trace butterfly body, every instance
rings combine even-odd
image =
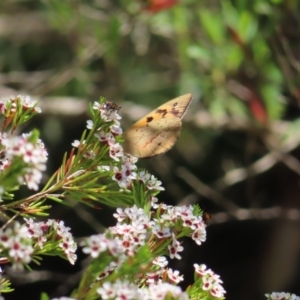
[[[163,153],[172,148],[179,136],[182,124],[181,120],[192,99],[192,94],[186,94],[167,102],[151,112],[131,126],[129,129],[124,132],[123,137],[125,141],[123,147],[125,152],[140,158],[152,157]]]

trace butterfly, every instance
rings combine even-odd
[[[192,94],[185,94],[167,102],[154,110],[138,121],[123,133],[124,142],[123,146],[124,152],[139,158],[146,158],[156,156],[164,153],[172,148],[179,136],[182,124],[181,120],[189,105],[192,99]]]

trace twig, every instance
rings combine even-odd
[[[273,145],[271,152],[267,154],[249,166],[244,168],[238,168],[234,170],[228,172],[221,178],[216,181],[213,185],[217,190],[221,191],[230,186],[239,182],[243,181],[250,176],[253,177],[266,171],[273,167],[279,161],[281,161],[292,170],[299,174],[300,174],[300,162],[287,153],[293,150],[299,146],[300,136],[295,134],[291,136],[283,142],[280,143],[277,138],[278,135],[283,134],[281,131],[279,132],[274,131],[269,134],[269,137],[267,141],[267,145]]]
[[[238,209],[235,213],[235,219],[242,221],[257,219],[262,220],[266,220],[282,218],[288,220],[292,221],[299,222],[300,218],[300,210],[296,209],[284,209],[278,206],[268,208],[264,209],[260,208],[261,209]],[[224,223],[229,221],[233,218],[229,213],[225,212],[219,212],[221,213],[212,214],[209,224],[215,224]]]
[[[201,195],[205,196],[213,201],[217,204],[224,207],[229,213],[231,215],[234,217],[236,216],[236,213],[240,208],[236,205],[230,200],[227,199],[217,192],[201,181],[189,171],[185,168],[184,167],[180,167],[176,169],[176,175],[186,182],[188,184],[197,192]]]

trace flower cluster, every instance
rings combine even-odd
[[[132,253],[140,246],[145,244],[147,230],[146,229],[150,221],[149,217],[143,211],[135,206],[132,208],[126,208],[124,211],[120,208],[117,209],[118,213],[114,215],[120,222],[116,226],[108,228],[107,234],[94,235],[82,242],[81,245],[84,246],[83,251],[84,253],[89,254],[94,258],[98,257],[102,253],[108,251],[113,257],[117,257],[120,263],[124,257],[125,258],[124,254]],[[128,219],[132,220],[131,224],[127,224]]]
[[[101,297],[103,299],[132,299],[139,300],[137,299],[146,300],[150,300],[154,299],[161,300],[168,298],[169,299],[188,300],[189,298],[187,294],[181,290],[181,288],[168,283],[150,284],[148,287],[140,288],[133,284],[128,281],[117,280],[117,281],[113,283],[109,282],[105,282],[102,287],[98,288],[97,292]]]
[[[57,246],[63,252],[65,257],[68,259],[71,264],[74,264],[78,256],[75,253],[77,246],[70,231],[70,228],[65,226],[63,221],[58,222],[58,221],[50,219],[46,222],[35,222],[31,219],[25,219],[28,230],[29,236],[39,245],[40,249],[44,248],[44,247],[47,242],[52,244],[54,241]]]
[[[153,191],[165,190],[161,186],[161,182],[157,180],[154,176],[147,173],[145,171],[137,172],[137,168],[136,163],[138,159],[128,154],[124,153],[122,145],[117,141],[117,137],[122,135],[122,129],[119,121],[121,117],[118,113],[119,107],[111,102],[107,101],[101,104],[97,102],[94,103],[93,108],[100,116],[102,121],[109,123],[109,127],[105,126],[102,123],[99,128],[93,128],[97,125],[91,120],[87,120],[87,128],[90,130],[95,129],[95,133],[94,135],[100,143],[107,146],[109,150],[109,156],[118,164],[113,166],[104,166],[102,165],[98,167],[99,172],[104,171],[112,170],[114,174],[113,173],[112,179],[117,182],[120,188],[125,189],[130,189],[133,180],[138,180],[144,183],[148,190],[155,190]],[[82,155],[86,158],[94,159],[96,155],[94,150],[89,150]],[[86,141],[80,143],[77,139],[72,145],[78,148],[82,145],[85,145]]]
[[[58,222],[54,220],[49,220],[46,222],[35,222],[31,219],[25,219],[26,224],[22,225],[16,222],[13,228],[9,228],[5,230],[0,230],[0,247],[8,252],[2,251],[2,256],[6,255],[11,262],[14,268],[22,269],[24,264],[28,264],[31,260],[31,256],[39,254],[39,252],[34,245],[37,244],[40,249],[46,249],[48,244],[50,245],[51,254],[49,251],[50,256],[54,251],[59,255],[60,251],[73,265],[77,257],[75,253],[77,246],[70,232],[69,233],[70,228],[64,226],[64,222]],[[47,254],[45,250],[40,253]],[[57,249],[61,249],[58,252]]]
[[[37,105],[36,101],[31,100],[29,96],[24,96],[21,95],[17,96],[13,96],[6,98],[0,99],[0,113],[5,116],[2,126],[2,131],[6,130],[10,127],[11,134],[15,131],[16,127],[22,124],[27,121],[31,118],[37,113],[41,113],[41,109]]]
[[[194,210],[193,206],[180,206],[176,207],[172,206],[168,206],[164,204],[159,204],[161,205],[154,204],[155,208],[157,206],[160,213],[159,218],[155,219],[155,223],[153,229],[155,235],[161,238],[171,236],[171,228],[175,227],[180,229],[181,225],[185,230],[186,236],[191,236],[194,241],[199,245],[206,240],[206,225],[201,215],[197,215],[192,211]],[[175,240],[173,245],[177,244]],[[180,233],[179,231],[174,233]]]
[[[31,257],[33,253],[33,249],[31,240],[29,237],[29,233],[28,228],[24,225],[21,226],[20,224],[16,222],[13,228],[8,228],[4,230],[0,230],[0,247],[6,251],[2,251],[2,255],[6,254],[12,263],[13,268],[21,269],[23,268],[23,264],[27,264],[31,261]],[[4,252],[7,251],[7,253]]]
[[[30,109],[35,113],[41,113],[41,109],[40,108],[36,106],[38,102],[31,100],[30,96],[17,95],[19,96],[13,96],[5,98],[0,99],[0,113],[7,117],[15,115],[17,112],[17,108],[21,106],[23,111],[26,111]]]
[[[83,248],[83,252],[87,254],[90,254],[93,258],[97,258],[100,254],[105,252],[108,251],[110,255],[119,259],[119,261],[122,257],[124,251],[122,246],[118,239],[111,239],[102,234],[98,234],[100,235],[94,235],[81,242],[81,244],[80,244]]]
[[[106,102],[102,104],[95,102],[93,108],[95,110],[99,111],[102,119],[106,122],[111,122],[112,124],[109,128],[109,132],[102,131],[101,129],[95,133],[96,138],[102,143],[106,144],[109,148],[109,156],[117,162],[121,161],[121,166],[117,166],[113,167],[113,180],[117,181],[118,185],[122,188],[129,188],[132,180],[136,179],[136,175],[135,171],[137,168],[135,164],[137,162],[137,158],[136,158],[124,153],[122,145],[116,141],[116,137],[122,135],[122,129],[119,121],[121,117],[118,113],[119,107],[115,104],[111,102]]]
[[[85,245],[84,252],[89,253],[95,258],[105,251],[112,248],[117,249],[119,253],[122,247],[122,252],[126,254],[135,252],[137,248],[143,245],[147,242],[147,237],[152,239],[148,241],[152,246],[155,251],[155,245],[161,243],[158,241],[165,240],[169,241],[168,249],[170,258],[174,258],[181,259],[179,252],[183,251],[181,244],[176,238],[176,236],[191,236],[195,241],[199,245],[206,240],[206,225],[201,215],[197,216],[193,214],[193,206],[185,207],[187,206],[176,207],[161,205],[158,210],[160,212],[156,214],[157,218],[151,220],[149,216],[142,209],[135,206],[123,209],[119,207],[114,215],[118,222],[116,226],[110,227],[107,233],[114,238],[109,240],[105,235],[94,236],[87,241]],[[111,246],[112,240],[114,240],[114,247]]]
[[[118,240],[120,240],[124,250],[124,252],[130,251],[131,252],[136,251],[137,247],[141,246],[145,244],[146,238],[147,229],[150,224],[150,219],[148,215],[144,213],[143,209],[132,206],[134,207],[124,209],[118,208],[117,213],[113,215],[119,222],[114,226],[109,228],[109,232],[113,234]]]
[[[169,257],[179,259],[182,257],[178,254],[184,249],[176,237],[190,236],[200,245],[206,238],[205,224],[201,215],[197,215],[197,210],[190,206],[175,207],[155,204],[157,208],[156,212],[146,214],[143,209],[135,206],[123,209],[119,207],[114,215],[118,222],[115,226],[108,228],[106,234],[95,235],[87,239],[81,243],[84,253],[89,254],[94,258],[101,256],[105,257],[110,256],[114,260],[98,275],[98,280],[102,280],[121,267],[127,258],[135,256],[143,245],[147,244],[151,252],[156,254],[163,253],[168,249]],[[114,299],[123,297],[125,299],[165,299],[166,295],[172,295],[173,299],[188,299],[186,294],[176,285],[183,280],[183,276],[178,271],[167,268],[168,260],[163,256],[157,256],[154,260],[150,260],[142,273],[137,271],[137,275],[136,280],[143,283],[141,288],[126,281],[119,281],[113,282],[103,281],[97,291],[103,299]],[[215,297],[221,297],[225,292],[218,277],[208,270],[203,278],[203,290],[209,290],[211,295]]]
[[[198,264],[194,264],[195,271],[202,281],[202,289],[205,291],[209,291],[212,296],[215,297],[219,298],[223,297],[226,292],[222,286],[221,284],[223,283],[219,275],[215,274],[212,270],[208,269],[206,269],[206,265],[203,264],[199,266]]]
[[[296,294],[292,294],[284,292],[274,292],[271,294],[266,294],[267,299],[272,300],[300,300],[300,297],[295,295]]]
[[[25,183],[29,189],[37,190],[42,177],[42,173],[46,168],[47,155],[48,155],[43,143],[39,139],[32,143],[30,134],[24,134],[21,136],[9,137],[3,133],[0,138],[0,145],[2,149],[2,155],[0,163],[0,171],[4,172],[12,166],[14,162],[18,163],[20,169],[18,179],[19,184]]]

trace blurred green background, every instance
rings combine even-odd
[[[174,205],[199,203],[212,217],[208,231],[207,241],[199,247],[189,240],[184,241],[185,250],[182,260],[171,263],[171,267],[178,269],[185,275],[184,288],[193,280],[193,263],[204,263],[223,278],[228,300],[265,299],[264,294],[274,291],[285,291],[300,294],[300,193],[299,179],[300,171],[300,3],[296,0],[209,0],[139,0],[114,1],[104,0],[1,0],[0,5],[0,97],[27,93],[39,102],[44,111],[21,130],[28,131],[35,127],[39,129],[49,152],[48,177],[59,167],[64,152],[70,150],[73,139],[79,139],[86,123],[88,103],[103,96],[121,106],[122,124],[124,129],[150,110],[175,97],[189,92],[193,94],[193,102],[184,118],[181,136],[175,147],[168,153],[152,159],[140,160],[139,165],[146,168],[162,181],[166,191],[159,195],[159,200]],[[5,274],[12,280],[16,292],[5,299],[39,299],[40,293],[45,290],[52,297],[66,295],[75,287],[86,263],[79,251],[80,261],[73,268],[58,258],[45,259],[43,264],[32,272],[16,273],[6,265]],[[113,225],[112,210],[104,208],[98,211],[74,203],[74,210],[54,204],[50,217],[64,220],[77,238],[102,231],[105,226]]]

